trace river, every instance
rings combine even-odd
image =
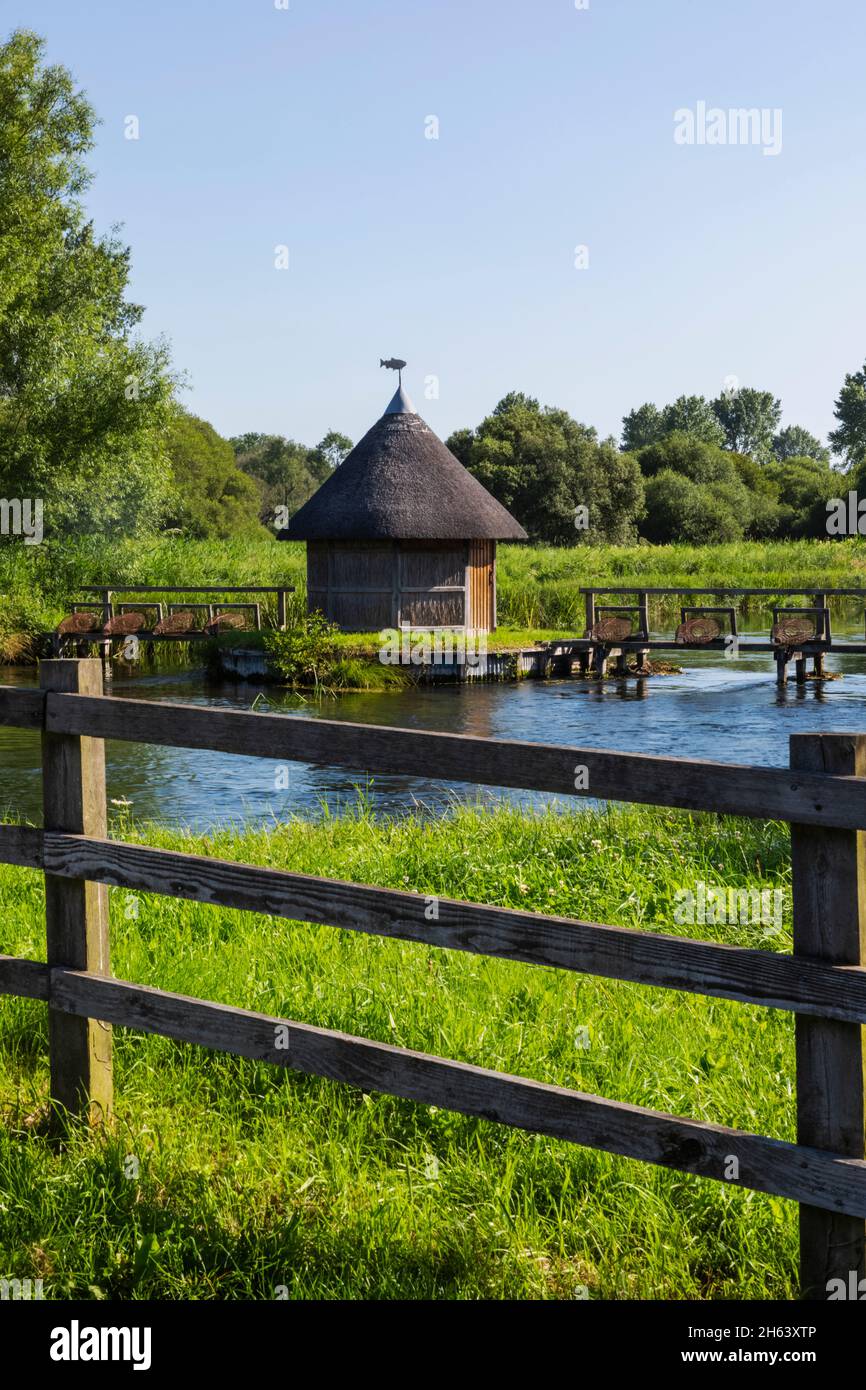
[[[760,655],[727,662],[717,654],[688,653],[679,659],[683,673],[624,682],[567,680],[424,687],[393,693],[352,693],[307,703],[269,686],[256,707],[295,718],[329,719],[503,738],[781,766],[788,764],[788,736],[793,732],[866,731],[866,657],[829,657],[828,670],[842,672],[844,679],[776,690],[772,658]],[[456,797],[542,805],[552,797],[393,776],[366,776],[311,764],[291,764],[288,789],[276,789],[278,763],[249,757],[110,741],[107,746],[108,795],[116,803],[128,803],[131,816],[204,830],[230,822],[280,820],[293,815],[313,816],[357,802],[360,788],[377,814],[437,811]],[[244,684],[207,684],[200,671],[160,671],[114,679],[111,692],[117,696],[249,709],[260,687]],[[38,734],[0,727],[0,812],[41,821],[41,784]],[[30,669],[0,667],[0,684],[34,686],[37,674]]]

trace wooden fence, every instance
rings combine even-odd
[[[801,1289],[805,1297],[826,1298],[829,1279],[866,1276],[866,806],[866,734],[792,735],[789,769],[753,767],[104,697],[98,660],[44,661],[39,690],[0,687],[0,724],[42,730],[44,829],[0,825],[0,861],[40,869],[45,873],[47,962],[0,956],[0,992],[47,1002],[52,1099],[57,1112],[106,1118],[112,1105],[111,1025],[128,1026],[452,1110],[800,1202]],[[792,825],[794,949],[790,955],[444,899],[430,922],[420,895],[108,840],[103,742],[106,738],[317,763],[349,768],[790,821]],[[110,974],[106,884],[513,960],[792,1011],[796,1015],[797,1144],[680,1117],[353,1036],[116,980]]]

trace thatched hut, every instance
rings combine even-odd
[[[466,469],[418,415],[401,384],[383,415],[277,537],[307,542],[308,610],[320,610],[345,631],[373,631],[404,626],[464,628],[480,632],[496,628],[496,541],[527,539],[525,531]]]

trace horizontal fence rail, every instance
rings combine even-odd
[[[850,829],[866,829],[866,782],[856,777],[719,762],[449,734],[255,712],[213,709],[173,703],[73,694],[46,694],[39,723],[33,692],[6,688],[0,695],[0,722],[62,733],[343,767],[353,770],[586,797]]]
[[[50,1000],[52,1006],[65,1012],[190,1043],[465,1114],[674,1169],[814,1205],[842,1215],[860,1216],[866,1209],[866,1162],[706,1122],[693,1120],[334,1031],[135,984],[0,956],[0,982],[17,980],[24,987],[7,991]],[[737,1177],[727,1178],[731,1158],[737,1158]]]
[[[794,735],[789,769],[744,766],[110,698],[102,695],[98,661],[44,662],[41,691],[0,688],[0,723],[42,731],[45,828],[0,825],[0,861],[45,873],[48,962],[0,956],[0,992],[47,1003],[53,1100],[60,1111],[109,1113],[111,1101],[110,1027],[125,1026],[243,1056],[791,1199],[800,1203],[801,1288],[808,1297],[825,1297],[828,1279],[866,1273],[866,830],[866,735]],[[480,784],[791,821],[795,948],[792,955],[437,897],[437,918],[428,921],[422,894],[318,877],[108,839],[103,740],[110,738]],[[798,1130],[796,1144],[618,1102],[378,1042],[114,979],[108,970],[108,886],[115,886],[542,966],[788,1010],[796,1015]]]
[[[838,1214],[858,1216],[866,1209],[866,1162],[718,1125],[696,1121],[347,1034],[86,973],[57,969],[51,971],[51,1005],[64,1011],[281,1066],[300,1072],[439,1107],[709,1178],[724,1180],[732,1156],[738,1160],[738,1174],[732,1184],[813,1204]]]
[[[784,954],[437,897],[438,921],[425,918],[425,898],[415,893],[370,886],[110,840],[47,832],[32,831],[27,853],[16,856],[16,827],[0,827],[0,861],[43,867],[47,873],[304,922],[320,924],[477,954],[847,1021],[866,1023],[866,968],[829,965]]]

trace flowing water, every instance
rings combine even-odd
[[[307,703],[269,686],[256,706],[292,718],[326,719],[599,748],[782,766],[788,762],[788,736],[793,732],[866,731],[866,657],[829,657],[827,667],[844,678],[777,691],[772,657],[760,655],[727,662],[717,653],[678,657],[683,674],[602,683],[574,680],[419,687],[395,693],[353,693]],[[288,789],[280,789],[279,762],[249,757],[110,741],[107,746],[108,795],[115,803],[129,802],[130,815],[204,830],[226,822],[279,820],[294,815],[310,816],[358,801],[359,789],[377,813],[398,814],[418,807],[435,812],[457,797],[540,805],[555,799],[545,795],[444,784],[435,780],[357,773],[305,763],[289,764]],[[201,672],[164,671],[115,679],[111,691],[117,696],[243,709],[250,709],[260,687],[244,684],[206,684]],[[41,786],[38,734],[0,727],[0,812],[41,821]],[[37,682],[34,670],[0,667],[0,684],[31,686]]]

